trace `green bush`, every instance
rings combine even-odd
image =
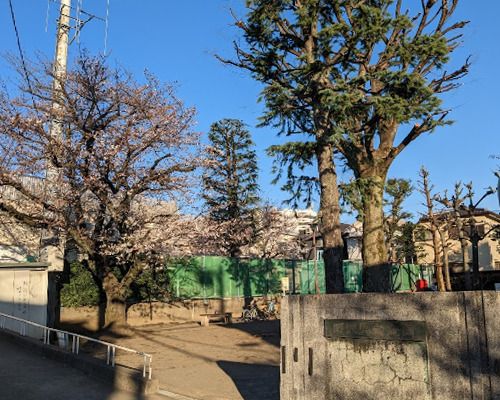
[[[165,266],[158,268],[146,268],[136,279],[132,284],[129,291],[127,301],[130,304],[151,301],[168,301],[171,299],[170,274]],[[76,262],[71,265],[70,270],[70,278],[69,283],[65,284],[61,291],[61,305],[67,307],[95,306],[99,304],[99,291],[89,271],[84,268],[80,263]],[[116,276],[120,276],[119,271],[116,271]],[[183,261],[176,260],[177,264]]]
[[[61,305],[66,307],[94,306],[99,304],[99,291],[89,271],[84,268],[80,263],[76,262],[70,265],[70,282],[64,285],[61,291]]]
[[[129,303],[134,303],[154,301],[169,301],[171,297],[170,292],[170,278],[165,267],[157,268],[145,268],[131,286],[131,293],[128,299]]]

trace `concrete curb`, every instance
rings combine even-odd
[[[0,337],[9,341],[14,344],[31,350],[47,358],[64,363],[83,372],[90,377],[105,383],[112,384],[115,389],[147,395],[158,393],[159,387],[159,383],[157,379],[153,379],[149,380],[142,377],[142,373],[139,371],[120,366],[111,367],[96,359],[83,354],[76,355],[59,348],[52,345],[46,345],[35,339],[27,337],[20,336],[12,332],[1,330]]]

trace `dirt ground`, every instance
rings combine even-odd
[[[163,324],[131,327],[127,332],[119,335],[111,334],[103,334],[102,339],[118,343],[124,346],[153,355],[153,376],[159,380],[161,389],[197,399],[210,400],[279,400],[279,321],[261,321],[246,323],[236,323],[227,325],[211,323],[209,327],[202,327],[197,323],[167,323]],[[81,314],[73,319],[67,317],[65,325],[68,330],[80,330],[93,325],[92,316],[82,321]],[[129,356],[117,351],[117,363],[138,368],[140,361],[136,356]]]

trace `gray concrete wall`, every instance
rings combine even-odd
[[[500,399],[500,292],[470,292],[436,293],[421,293],[320,295],[316,296],[289,296],[282,300],[281,325],[281,400],[355,400],[410,399],[415,400]],[[325,320],[347,320],[347,326],[352,326],[354,321],[373,321],[375,328],[369,331],[364,328],[354,329],[347,334],[338,328],[331,337],[325,337]],[[392,323],[405,327],[410,326],[410,330],[397,332],[386,330]],[[424,329],[422,336],[416,335],[415,324]]]
[[[48,293],[48,273],[46,264],[31,263],[17,264],[0,264],[0,312],[16,317],[34,322],[46,326],[48,317],[47,311]],[[44,337],[41,329],[28,327],[26,333],[29,337],[40,338]],[[7,319],[5,323],[5,328],[15,331],[19,331],[21,326],[18,322],[12,321]]]
[[[232,313],[234,317],[238,317],[242,314],[244,303],[244,298],[228,298],[226,299],[209,299],[205,300],[197,299],[181,302],[165,303],[155,302],[150,305],[149,303],[141,303],[132,305],[127,312],[127,319],[130,324],[156,323],[168,321],[186,322],[187,321],[200,321],[200,314],[209,313]]]
[[[209,313],[231,313],[234,318],[239,318],[242,314],[245,303],[245,298],[237,298],[215,299],[212,298],[207,300],[197,299],[168,303],[156,302],[135,304],[128,308],[127,313],[127,322],[133,326],[138,326],[148,324],[155,324],[169,322],[187,322],[192,321],[201,322],[200,314]],[[97,321],[98,315],[98,307],[62,307],[60,311],[60,319],[62,323],[72,323],[93,319]],[[264,300],[260,297],[254,297],[260,303]],[[278,297],[278,311],[280,306]]]

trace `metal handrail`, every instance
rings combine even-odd
[[[80,339],[82,339],[104,345],[107,349],[106,364],[115,367],[116,349],[138,355],[143,357],[143,376],[144,378],[148,377],[149,381],[152,377],[152,355],[125,347],[86,336],[67,331],[52,328],[30,321],[6,314],[0,312],[0,328],[4,330],[7,319],[16,321],[20,323],[19,334],[22,336],[26,336],[26,326],[28,325],[43,329],[43,344],[50,345],[50,332],[60,333],[71,339],[71,352],[76,355],[79,355]]]

